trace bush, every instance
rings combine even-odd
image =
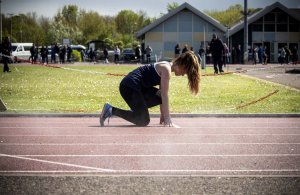
[[[72,60],[75,62],[82,62],[81,55],[81,53],[79,51],[75,50],[73,50],[72,53]]]

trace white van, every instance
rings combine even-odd
[[[14,56],[13,58],[14,62],[18,62],[22,60],[22,59],[25,60],[29,60],[30,55],[31,57],[30,50],[30,49],[33,45],[33,43],[13,43],[11,44],[12,46],[12,55]],[[18,60],[19,59],[21,60]]]

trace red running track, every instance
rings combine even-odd
[[[112,118],[108,127],[100,128],[98,118],[74,118],[4,117],[0,117],[0,175],[43,175],[48,174],[71,175],[170,175],[249,176],[300,176],[300,118],[174,118],[173,122],[181,128],[161,127],[158,123],[160,118],[152,118],[149,127],[136,127],[118,118]]]

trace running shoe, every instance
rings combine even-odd
[[[108,118],[108,125],[109,123],[109,119],[112,115],[112,107],[109,103],[105,103],[103,107],[102,112],[100,116],[100,124],[102,128],[104,125],[105,120]]]

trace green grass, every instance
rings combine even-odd
[[[42,113],[46,112],[57,113],[75,112],[84,113],[92,113],[99,112],[105,102],[110,102],[112,105],[126,109],[128,107],[120,95],[118,89],[122,76],[109,76],[100,73],[111,73],[126,74],[137,66],[114,65],[68,66],[70,68],[89,71],[90,72],[83,72],[38,66],[19,66],[17,71],[11,66],[12,73],[0,73],[0,96],[6,104],[8,108],[8,112],[29,112]],[[237,75],[230,74],[221,76],[206,76],[201,78],[201,93],[197,96],[190,95],[187,85],[187,78],[172,76],[170,86],[170,109],[171,113],[300,113],[300,92],[284,87],[280,85],[249,78]],[[235,109],[239,105],[253,101],[269,94],[277,89],[280,91],[264,100],[241,109]],[[159,113],[159,107],[150,108],[150,113]],[[207,73],[211,73],[212,69],[207,68]]]

